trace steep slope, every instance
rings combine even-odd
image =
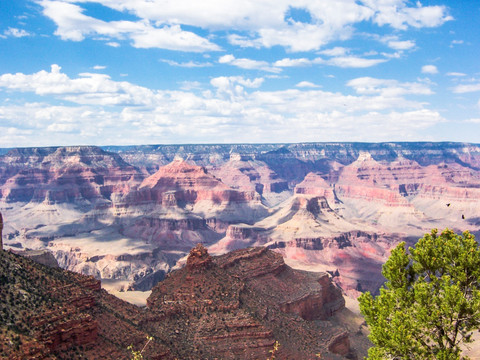
[[[282,179],[268,167],[266,163],[256,160],[251,156],[243,155],[236,153],[232,153],[228,162],[216,167],[212,167],[209,171],[217,177],[223,182],[233,188],[245,191],[255,191],[262,196],[264,203],[268,204],[275,204],[291,195],[287,181]]]
[[[205,168],[189,164],[181,159],[178,159],[161,168],[154,174],[143,181],[138,192],[142,199],[152,200],[165,206],[176,206],[187,209],[194,213],[201,213],[206,218],[213,217],[228,221],[248,220],[266,214],[266,208],[261,204],[259,195],[254,191],[242,191],[233,189],[207,172]]]
[[[279,341],[282,345],[277,355],[279,359],[294,359],[313,358],[318,352],[327,359],[355,358],[355,352],[351,347],[346,329],[329,321],[335,313],[343,311],[345,303],[338,288],[333,285],[326,274],[314,274],[291,269],[283,261],[281,256],[264,248],[243,249],[217,258],[210,257],[205,248],[200,245],[191,251],[185,268],[172,273],[154,288],[147,304],[155,319],[146,325],[149,329],[162,339],[174,334],[174,342],[180,347],[182,359],[214,358],[231,359],[259,359],[267,357],[275,341]]]
[[[333,285],[325,274],[314,274],[293,270],[284,264],[280,256],[264,248],[243,250],[217,258],[211,258],[200,244],[191,251],[185,268],[172,273],[165,281],[158,283],[148,301],[149,308],[139,308],[124,302],[100,289],[100,283],[94,278],[38,264],[26,258],[0,250],[0,357],[11,359],[130,359],[131,355],[128,345],[140,350],[149,336],[153,336],[143,355],[150,359],[189,359],[212,358],[232,359],[236,358],[251,359],[266,358],[276,339],[282,344],[278,359],[311,358],[318,352],[325,359],[355,358],[355,351],[350,344],[348,329],[342,324],[343,319],[354,316],[344,309],[344,301],[339,290]]]
[[[7,359],[78,359],[82,358],[97,359],[129,359],[131,354],[127,348],[129,343],[137,348],[143,344],[148,334],[140,328],[139,324],[143,313],[141,309],[117,299],[100,289],[100,282],[94,278],[38,264],[28,259],[0,250],[0,277],[1,281],[0,294],[0,357]],[[173,358],[165,345],[152,341],[147,354],[153,359],[166,359]]]

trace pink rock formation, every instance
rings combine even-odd
[[[260,201],[259,196],[253,191],[246,192],[234,190],[210,174],[202,167],[191,165],[182,160],[175,160],[175,161],[161,168],[153,175],[144,180],[140,186],[139,191],[144,194],[147,199],[156,201],[157,203],[169,205],[177,203],[195,203],[204,200],[208,200],[214,203],[231,202],[237,203],[241,202]]]

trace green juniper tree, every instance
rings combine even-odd
[[[435,229],[418,241],[414,248],[405,249],[405,243],[399,244],[392,252],[390,257],[383,267],[382,273],[387,280],[385,284],[380,290],[380,294],[374,298],[368,291],[359,298],[361,311],[370,329],[370,338],[374,345],[368,352],[368,359],[395,359],[444,360],[467,359],[461,356],[460,344],[471,342],[472,331],[480,327],[480,250],[474,236],[468,232],[458,235],[447,229],[440,234]]]

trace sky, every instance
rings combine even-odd
[[[480,0],[434,0],[421,2],[401,0],[50,0],[0,0],[0,147],[26,147],[35,146],[232,143],[438,141],[480,142]]]

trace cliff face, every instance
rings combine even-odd
[[[276,340],[281,343],[278,359],[312,358],[318,353],[329,359],[355,358],[356,354],[350,343],[348,331],[336,314],[343,311],[344,303],[341,293],[325,274],[316,274],[294,270],[285,265],[281,256],[263,248],[242,250],[216,258],[210,256],[203,246],[199,245],[191,250],[185,268],[174,272],[156,286],[148,300],[148,308],[138,308],[108,294],[100,288],[100,282],[91,277],[46,267],[9,252],[0,251],[0,276],[2,283],[0,290],[0,357],[11,359],[74,359],[79,358],[128,359],[132,356],[127,346],[131,344],[136,349],[141,349],[149,335],[153,337],[143,355],[150,359],[198,359],[202,358],[243,359],[261,359],[267,357]]]
[[[277,355],[279,359],[312,358],[318,353],[332,360],[344,356],[355,357],[355,351],[350,348],[348,335],[343,328],[329,321],[344,308],[345,303],[340,290],[334,286],[326,274],[311,273],[294,270],[285,264],[281,256],[264,248],[252,248],[235,251],[219,257],[211,257],[203,246],[199,245],[191,251],[185,268],[172,273],[154,288],[147,304],[154,320],[148,322],[147,327],[161,337],[173,333],[182,358],[188,359],[207,358],[238,359],[259,359],[268,357],[275,340],[279,341],[282,345]],[[333,339],[338,342],[339,346],[331,346]]]
[[[72,147],[13,149],[0,157],[0,210],[8,220],[4,229],[4,247],[15,249],[50,249],[62,267],[103,278],[134,281],[143,289],[167,272],[197,243],[201,243],[217,254],[250,246],[267,246],[281,253],[289,263],[299,268],[340,273],[334,280],[349,294],[356,295],[362,289],[375,290],[382,281],[379,270],[393,246],[400,241],[417,239],[432,228],[450,228],[480,233],[480,146],[473,144],[451,143],[310,143],[303,144],[170,145],[166,146],[99,147]]]
[[[2,197],[7,202],[35,202],[39,203],[44,201],[52,203],[95,202],[107,199],[114,192],[122,192],[128,189],[132,185],[140,182],[143,177],[135,168],[125,162],[116,154],[108,153],[96,147],[63,147],[59,148],[27,149],[13,149],[1,158],[1,163],[8,165],[5,172],[0,178]]]

